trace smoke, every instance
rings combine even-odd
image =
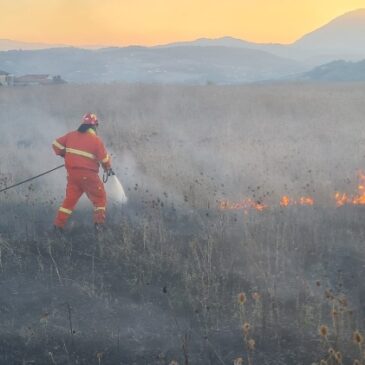
[[[31,105],[25,105],[21,103],[13,105],[7,103],[4,112],[5,116],[1,115],[3,123],[0,143],[2,159],[0,165],[1,174],[9,175],[14,183],[36,175],[63,163],[61,159],[56,158],[52,154],[50,149],[53,139],[66,131],[66,127],[50,114]],[[43,192],[47,192],[50,194],[57,194],[64,184],[63,181],[65,174],[61,171],[57,171],[52,174],[33,182],[32,185]]]
[[[312,195],[324,204],[336,190],[353,190],[356,185],[356,171],[363,166],[363,154],[360,147],[364,134],[361,121],[364,110],[361,100],[362,85],[335,85],[321,86],[288,84],[273,86],[213,87],[190,87],[131,85],[63,86],[56,88],[38,88],[2,90],[0,116],[2,121],[1,148],[2,155],[1,172],[19,180],[60,164],[62,160],[52,153],[50,145],[55,138],[77,128],[84,111],[96,111],[102,121],[99,133],[114,156],[113,163],[127,192],[137,199],[168,196],[170,200],[182,206],[206,207],[223,198],[238,200],[245,197],[278,199],[281,195]],[[49,195],[60,197],[64,193],[65,173],[58,171],[33,184]]]
[[[363,102],[364,84],[332,84],[328,85],[288,84],[217,87],[138,85],[67,85],[0,90],[0,118],[2,126],[0,137],[0,162],[1,184],[6,177],[16,182],[61,164],[63,160],[53,154],[51,144],[54,139],[78,127],[80,118],[87,111],[96,112],[101,120],[99,133],[112,157],[112,165],[128,197],[128,203],[120,209],[123,213],[116,236],[101,249],[100,260],[106,255],[110,262],[99,262],[100,286],[109,294],[109,275],[113,275],[117,289],[127,273],[133,290],[150,285],[155,280],[155,289],[174,273],[181,300],[189,298],[189,305],[212,319],[215,303],[222,317],[223,309],[231,308],[232,297],[242,286],[269,292],[270,300],[275,297],[280,310],[269,312],[271,316],[287,316],[285,302],[300,302],[299,293],[309,292],[313,300],[319,295],[309,283],[321,277],[330,286],[334,285],[334,272],[346,262],[354,262],[344,248],[362,261],[361,241],[363,233],[361,213],[340,213],[331,207],[323,218],[323,213],[335,191],[354,192],[357,184],[356,171],[364,166],[363,140],[365,136],[363,121],[365,106]],[[66,183],[65,171],[61,170],[1,196],[1,227],[21,229],[35,225],[38,219],[49,224],[63,196]],[[294,207],[290,211],[280,210],[246,215],[242,212],[222,212],[217,209],[217,200],[224,199],[235,201],[248,198],[278,205],[279,199],[284,193],[296,199],[303,195],[312,195],[319,207]],[[155,318],[164,317],[153,307],[141,320],[142,327],[158,328]],[[85,265],[85,271],[80,274],[84,281],[94,263],[89,254],[78,261]],[[78,206],[74,222],[85,215],[84,208],[91,209],[85,197]],[[91,249],[92,239],[73,243],[81,249]],[[298,307],[294,306],[295,311],[286,317],[296,326]],[[138,328],[134,335],[143,339],[143,328]],[[359,239],[353,237],[354,226],[359,232]],[[104,309],[101,303],[94,311],[99,313]],[[311,308],[320,308],[319,300]],[[108,269],[113,263],[115,272]],[[13,217],[21,211],[20,218]]]
[[[102,121],[99,133],[113,156],[113,164],[128,195],[140,200],[160,198],[187,208],[214,206],[218,200],[226,198],[235,201],[245,198],[276,200],[285,193],[294,197],[310,195],[324,205],[336,191],[353,191],[356,187],[356,174],[363,164],[361,141],[364,136],[362,125],[362,85],[335,85],[321,86],[288,84],[271,86],[213,87],[155,86],[137,85],[85,86],[67,85],[56,88],[37,88],[2,90],[0,115],[2,122],[1,144],[2,160],[0,165],[2,174],[9,175],[15,181],[31,176],[63,162],[52,153],[50,145],[55,138],[77,128],[84,111],[96,111]],[[33,184],[47,195],[60,197],[64,194],[65,172],[58,171]]]

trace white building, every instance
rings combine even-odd
[[[14,83],[14,76],[4,71],[0,70],[0,86],[12,86]]]

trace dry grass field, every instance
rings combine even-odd
[[[102,121],[99,132],[113,156],[114,167],[129,196],[128,204],[121,207],[110,201],[108,216],[108,231],[98,240],[92,233],[91,208],[87,200],[81,201],[70,222],[65,240],[54,239],[51,234],[52,220],[64,193],[66,173],[62,170],[0,195],[0,364],[121,364],[126,365],[261,364],[365,364],[362,335],[365,331],[365,252],[365,210],[361,199],[363,195],[358,173],[365,168],[365,84],[303,84],[290,83],[237,86],[174,86],[123,84],[101,85],[63,85],[46,87],[0,88],[0,188],[37,174],[63,163],[51,152],[51,143],[57,137],[78,126],[80,118],[87,110],[97,113]],[[344,198],[340,204],[335,192]]]

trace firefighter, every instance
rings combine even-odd
[[[59,208],[54,223],[55,231],[62,232],[67,221],[83,193],[85,193],[94,206],[94,222],[96,231],[100,231],[105,221],[106,205],[106,193],[103,184],[98,175],[100,163],[106,173],[111,174],[111,160],[106,150],[102,141],[96,132],[99,123],[95,114],[88,113],[83,116],[82,122],[77,131],[70,132],[54,141],[52,146],[56,154],[64,158],[67,172],[67,181],[66,196],[61,207]]]

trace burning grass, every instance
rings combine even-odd
[[[335,204],[337,208],[347,205],[365,205],[365,173],[361,170],[358,174],[358,178],[359,182],[357,188],[357,193],[353,194],[337,192],[332,195],[332,200],[326,203],[331,207],[331,202]],[[275,208],[275,204],[269,204],[268,202],[256,201],[251,198],[245,198],[237,202],[232,202],[225,200],[218,201],[218,207],[222,210],[241,210],[247,214],[250,210],[254,210],[261,212],[267,209]],[[288,196],[289,195],[285,195],[280,198],[280,202],[276,205],[285,208],[292,206],[315,206],[315,199],[310,196],[302,196],[296,199]]]

